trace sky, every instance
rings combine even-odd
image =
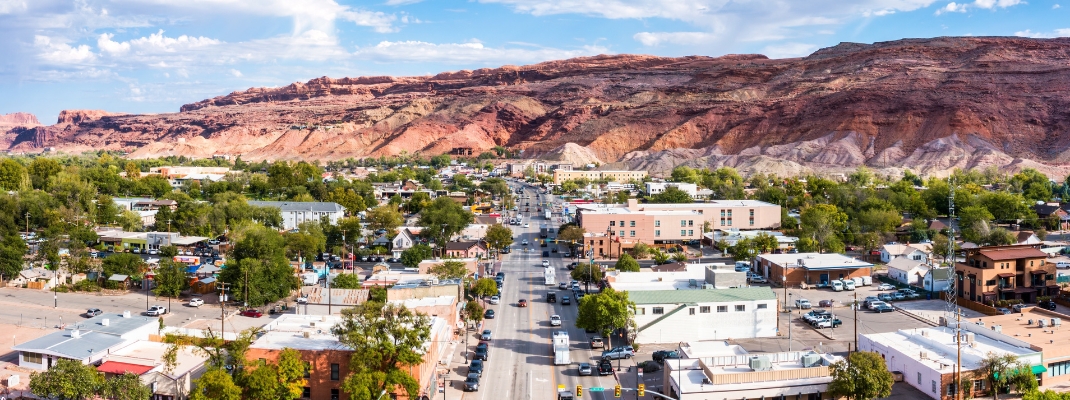
[[[52,124],[63,109],[95,109],[131,113],[174,113],[184,104],[255,87],[277,87],[318,77],[417,76],[465,69],[531,64],[549,60],[603,54],[643,54],[673,56],[761,53],[773,58],[799,57],[841,42],[869,43],[901,39],[946,36],[1024,36],[1042,38],[1070,36],[1070,0],[979,0],[519,0],[385,0],[365,1],[319,0],[0,0],[0,113],[33,112],[43,124]]]

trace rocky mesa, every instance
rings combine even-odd
[[[1070,40],[993,37],[903,39],[873,44],[843,43],[797,59],[769,59],[761,55],[671,58],[636,55],[599,56],[416,77],[319,78],[278,88],[254,88],[182,106],[178,113],[146,115],[112,115],[101,112],[70,112],[55,125],[13,128],[4,135],[0,147],[16,152],[31,152],[45,147],[74,152],[97,149],[127,150],[135,157],[241,155],[245,159],[340,159],[400,154],[480,153],[499,145],[522,151],[524,156],[581,162],[592,161],[662,172],[682,163],[694,166],[733,166],[747,172],[803,173],[818,170],[842,170],[864,165],[879,169],[910,168],[921,173],[940,174],[954,168],[993,167],[1011,170],[1031,166],[1055,176],[1067,176],[1070,158]]]

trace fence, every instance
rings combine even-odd
[[[989,316],[998,315],[1002,315],[1003,313],[994,308],[978,302],[958,297],[956,304],[960,307],[975,311]],[[940,297],[942,300],[946,300],[946,293],[941,293]]]

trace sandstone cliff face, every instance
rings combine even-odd
[[[246,159],[338,159],[407,153],[438,154],[469,147],[477,154],[498,145],[524,151],[524,155],[579,162],[592,161],[664,171],[679,163],[701,166],[732,166],[753,172],[799,173],[814,170],[850,169],[862,165],[889,170],[906,167],[935,175],[953,168],[994,166],[1011,169],[1034,165],[1051,174],[1065,176],[1070,155],[1070,39],[984,38],[935,38],[864,44],[847,43],[820,50],[805,58],[772,60],[760,55],[669,58],[632,55],[588,57],[529,65],[444,73],[431,77],[320,78],[279,88],[255,88],[182,106],[180,113],[152,115],[99,115],[65,118],[57,125],[9,133],[2,143],[12,150],[27,151],[46,146],[73,151],[105,148],[130,150],[137,158],[176,154],[204,157],[219,153],[240,154]]]

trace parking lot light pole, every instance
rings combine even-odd
[[[789,314],[787,319],[788,329],[788,352],[791,352],[791,345],[792,337],[791,333],[792,323],[792,314],[791,316],[790,311],[789,309]],[[794,295],[793,294],[789,294],[789,297]]]

